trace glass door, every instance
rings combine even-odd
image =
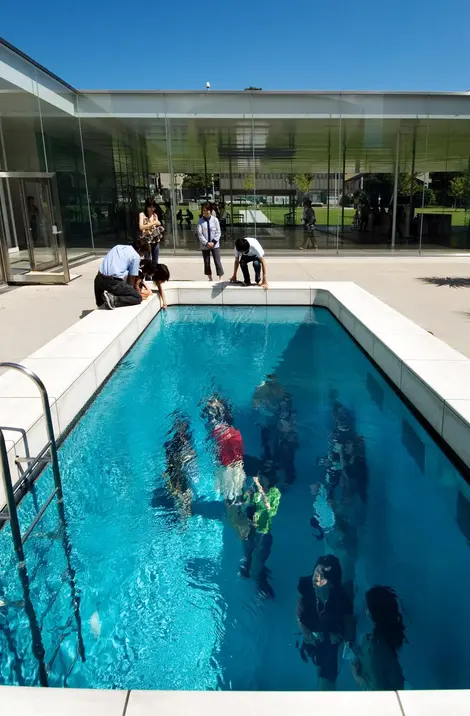
[[[57,239],[57,233],[53,233],[54,217],[49,179],[19,179],[19,184],[21,195],[26,238],[32,271],[42,271],[57,267],[60,263]]]
[[[62,234],[62,226],[55,175],[50,173],[34,173],[0,172],[0,211],[2,227],[0,239],[3,257],[7,257],[6,275],[9,283],[63,283],[69,281],[68,261]]]

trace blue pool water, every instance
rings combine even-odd
[[[309,690],[318,688],[315,667],[299,658],[296,613],[298,579],[311,573],[317,558],[332,548],[312,534],[313,497],[309,486],[322,480],[324,469],[317,461],[327,454],[332,422],[331,389],[354,418],[356,434],[364,438],[369,492],[355,546],[347,545],[335,552],[353,568],[355,613],[359,639],[371,629],[365,612],[364,591],[377,584],[392,586],[400,600],[408,639],[399,656],[408,689],[470,687],[470,623],[467,604],[470,591],[470,490],[468,484],[328,310],[296,307],[243,308],[179,307],[159,315],[120,365],[61,447],[60,455],[68,528],[86,661],[77,658],[77,612],[73,610],[70,576],[54,503],[25,546],[32,601],[38,619],[50,685],[77,687],[173,689],[245,689]],[[177,409],[189,418],[196,458],[191,471],[193,501],[216,501],[214,446],[201,415],[202,401],[216,391],[231,403],[235,426],[242,432],[246,452],[256,457],[262,453],[260,431],[252,403],[254,390],[272,373],[292,397],[299,443],[295,456],[296,480],[283,489],[278,512],[273,520],[271,553],[267,561],[274,599],[262,598],[254,582],[238,575],[244,546],[221,510],[216,519],[195,514],[183,519],[170,498],[152,507],[154,491],[165,494],[165,445]],[[0,534],[0,651],[0,683],[38,684],[38,671],[7,527]],[[20,518],[26,527],[52,482],[47,472],[21,504]],[[340,662],[338,689],[357,689],[347,659]]]

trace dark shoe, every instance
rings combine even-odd
[[[240,577],[244,578],[245,579],[249,579],[250,575],[250,571],[247,563],[246,560],[243,560],[240,565],[239,573]]]
[[[245,287],[248,287],[252,285],[251,281],[249,282],[243,282],[243,284],[241,284]]]
[[[111,294],[107,291],[103,291],[103,295],[106,308],[110,310],[114,310],[116,307],[116,301],[115,296]]]
[[[274,591],[272,587],[268,582],[267,579],[262,579],[258,584],[258,589],[262,597],[269,599],[274,599],[275,595]]]

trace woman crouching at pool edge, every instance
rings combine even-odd
[[[146,299],[152,295],[152,291],[148,288],[144,282],[146,280],[151,280],[157,288],[160,298],[162,310],[168,308],[163,287],[163,283],[167,282],[170,278],[170,273],[168,267],[164,264],[153,265],[150,260],[146,259],[141,262],[140,278],[141,276],[140,291],[143,299]]]

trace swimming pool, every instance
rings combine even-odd
[[[159,315],[121,364],[64,443],[60,451],[67,518],[80,603],[79,610],[86,660],[77,659],[77,615],[73,610],[67,564],[52,505],[27,544],[28,571],[52,685],[133,689],[317,689],[316,668],[300,659],[296,609],[299,577],[310,574],[318,557],[332,551],[332,540],[318,540],[310,522],[314,512],[310,486],[323,480],[324,468],[317,460],[327,454],[332,422],[332,389],[354,419],[356,435],[364,438],[368,482],[365,509],[356,545],[334,545],[343,561],[354,554],[354,608],[359,636],[368,631],[364,592],[377,583],[392,586],[401,600],[408,642],[399,656],[409,688],[468,688],[466,595],[469,581],[470,496],[463,478],[327,309],[263,307],[248,308],[184,307]],[[262,597],[253,581],[238,575],[244,546],[222,510],[216,511],[214,442],[202,417],[203,402],[216,391],[231,403],[235,426],[241,430],[247,454],[259,456],[262,451],[259,420],[251,405],[256,388],[272,373],[293,399],[299,443],[295,456],[296,477],[291,485],[282,486],[279,508],[272,525],[272,549],[267,561],[274,599]],[[0,535],[3,569],[0,598],[8,605],[0,610],[1,682],[36,684],[37,666],[14,568],[6,533]],[[184,519],[164,493],[165,443],[174,423],[176,409],[187,418],[192,430],[196,459],[191,470],[193,501],[206,506]],[[356,689],[347,659],[341,660],[337,688]],[[25,522],[35,509],[33,493],[25,499],[19,512]],[[37,484],[37,492],[46,491],[47,474]]]

